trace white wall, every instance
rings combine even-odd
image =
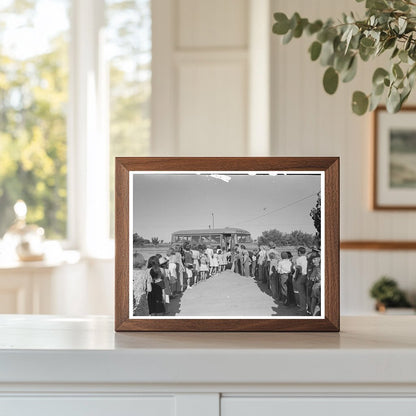
[[[248,101],[248,65],[249,43],[248,22],[249,0],[153,0],[153,50],[152,75],[153,79],[152,132],[152,154],[157,155],[173,155],[188,156],[243,155],[247,153]]]
[[[272,35],[272,83],[271,87],[272,107],[271,146],[273,155],[286,156],[305,156],[332,155],[341,157],[341,240],[416,240],[416,212],[373,212],[370,207],[372,168],[372,131],[371,114],[360,117],[353,115],[350,108],[352,91],[359,89],[370,93],[372,72],[378,63],[359,63],[359,76],[349,84],[341,84],[335,96],[328,96],[322,89],[322,77],[325,69],[315,62],[311,63],[307,50],[312,40],[308,37],[293,40],[289,45],[282,45],[279,37]],[[341,309],[343,314],[364,313],[371,311],[373,303],[368,294],[368,290],[374,280],[385,274],[390,275],[397,279],[402,287],[414,296],[416,292],[415,252],[341,251]],[[342,16],[342,12],[361,10],[359,15],[363,16],[363,6],[350,0],[272,0],[272,12],[281,11],[291,15],[295,11],[310,19]],[[383,63],[379,57],[378,66]]]

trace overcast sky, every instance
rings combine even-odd
[[[264,230],[277,229],[284,232],[299,230],[310,233],[316,233],[309,212],[315,206],[320,186],[320,175],[280,175],[276,176],[264,175],[229,175],[232,179],[228,182],[207,175],[187,174],[133,174],[133,232],[147,239],[157,237],[161,240],[170,241],[172,232],[184,229],[200,229],[212,227],[212,213],[214,213],[215,228],[236,227],[249,231],[254,239],[261,235]]]

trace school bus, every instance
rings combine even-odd
[[[219,246],[222,248],[229,248],[233,249],[236,244],[245,245],[252,243],[251,235],[248,231],[238,228],[228,228],[202,229],[180,230],[172,233],[172,238],[171,240],[172,244],[181,244],[188,242],[192,245],[204,244],[206,245]]]

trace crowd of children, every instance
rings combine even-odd
[[[178,245],[168,249],[166,256],[159,254],[152,256],[146,261],[141,253],[133,253],[133,316],[160,315],[169,314],[169,304],[171,299],[201,283],[213,276],[227,269],[246,277],[251,277],[267,287],[275,300],[285,305],[296,305],[299,309],[298,315],[320,315],[320,298],[321,292],[320,255],[319,250],[315,248],[307,255],[305,247],[298,247],[296,259],[289,250],[278,252],[273,245],[262,245],[257,249],[250,251],[243,245],[235,245],[232,252],[229,247],[197,245],[186,243],[182,246]]]
[[[231,252],[222,246],[210,247],[212,246],[186,244],[182,246],[177,245],[168,249],[166,256],[159,254],[150,257],[146,263],[142,254],[136,252],[133,256],[133,316],[155,315],[153,316],[168,314],[170,300],[194,286],[223,271],[227,268],[231,268]]]
[[[247,250],[244,245],[236,245],[232,257],[232,270],[243,276],[250,276],[266,286],[275,300],[287,306],[295,305],[299,308],[298,315],[320,315],[321,276],[320,271],[320,251],[315,247],[307,254],[305,247],[299,247],[296,252],[298,257],[294,258],[291,251],[277,251],[274,244],[262,245],[252,251]]]
[[[255,279],[264,284],[269,288],[272,296],[275,300],[287,306],[296,305],[299,310],[299,315],[309,315],[320,316],[321,312],[321,287],[320,250],[315,247],[307,254],[304,246],[297,249],[297,257],[294,258],[291,251],[284,251],[278,252],[273,245],[270,246],[264,245],[254,252],[256,263],[253,273]]]

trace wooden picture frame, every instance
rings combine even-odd
[[[122,331],[302,331],[339,331],[340,302],[339,262],[339,157],[244,157],[240,158],[226,157],[120,157],[116,159],[115,212],[115,331]],[[132,227],[134,210],[137,205],[133,205],[133,195],[141,195],[137,200],[142,204],[147,204],[146,192],[142,193],[148,177],[156,176],[170,178],[175,174],[179,177],[184,174],[197,178],[197,173],[208,176],[229,175],[236,178],[242,177],[239,181],[255,177],[256,183],[263,183],[261,177],[281,175],[282,180],[286,176],[300,182],[314,176],[319,177],[322,185],[319,189],[322,193],[322,220],[321,224],[323,280],[322,291],[322,316],[259,317],[190,317],[132,316],[132,280],[133,232]],[[236,248],[236,254],[243,249]],[[151,223],[152,217],[145,220]]]
[[[374,210],[399,210],[403,211],[416,209],[416,171],[413,167],[416,160],[416,125],[415,121],[416,111],[416,106],[409,106],[402,108],[400,112],[395,114],[388,113],[385,106],[380,106],[373,113],[373,196],[372,206]]]

